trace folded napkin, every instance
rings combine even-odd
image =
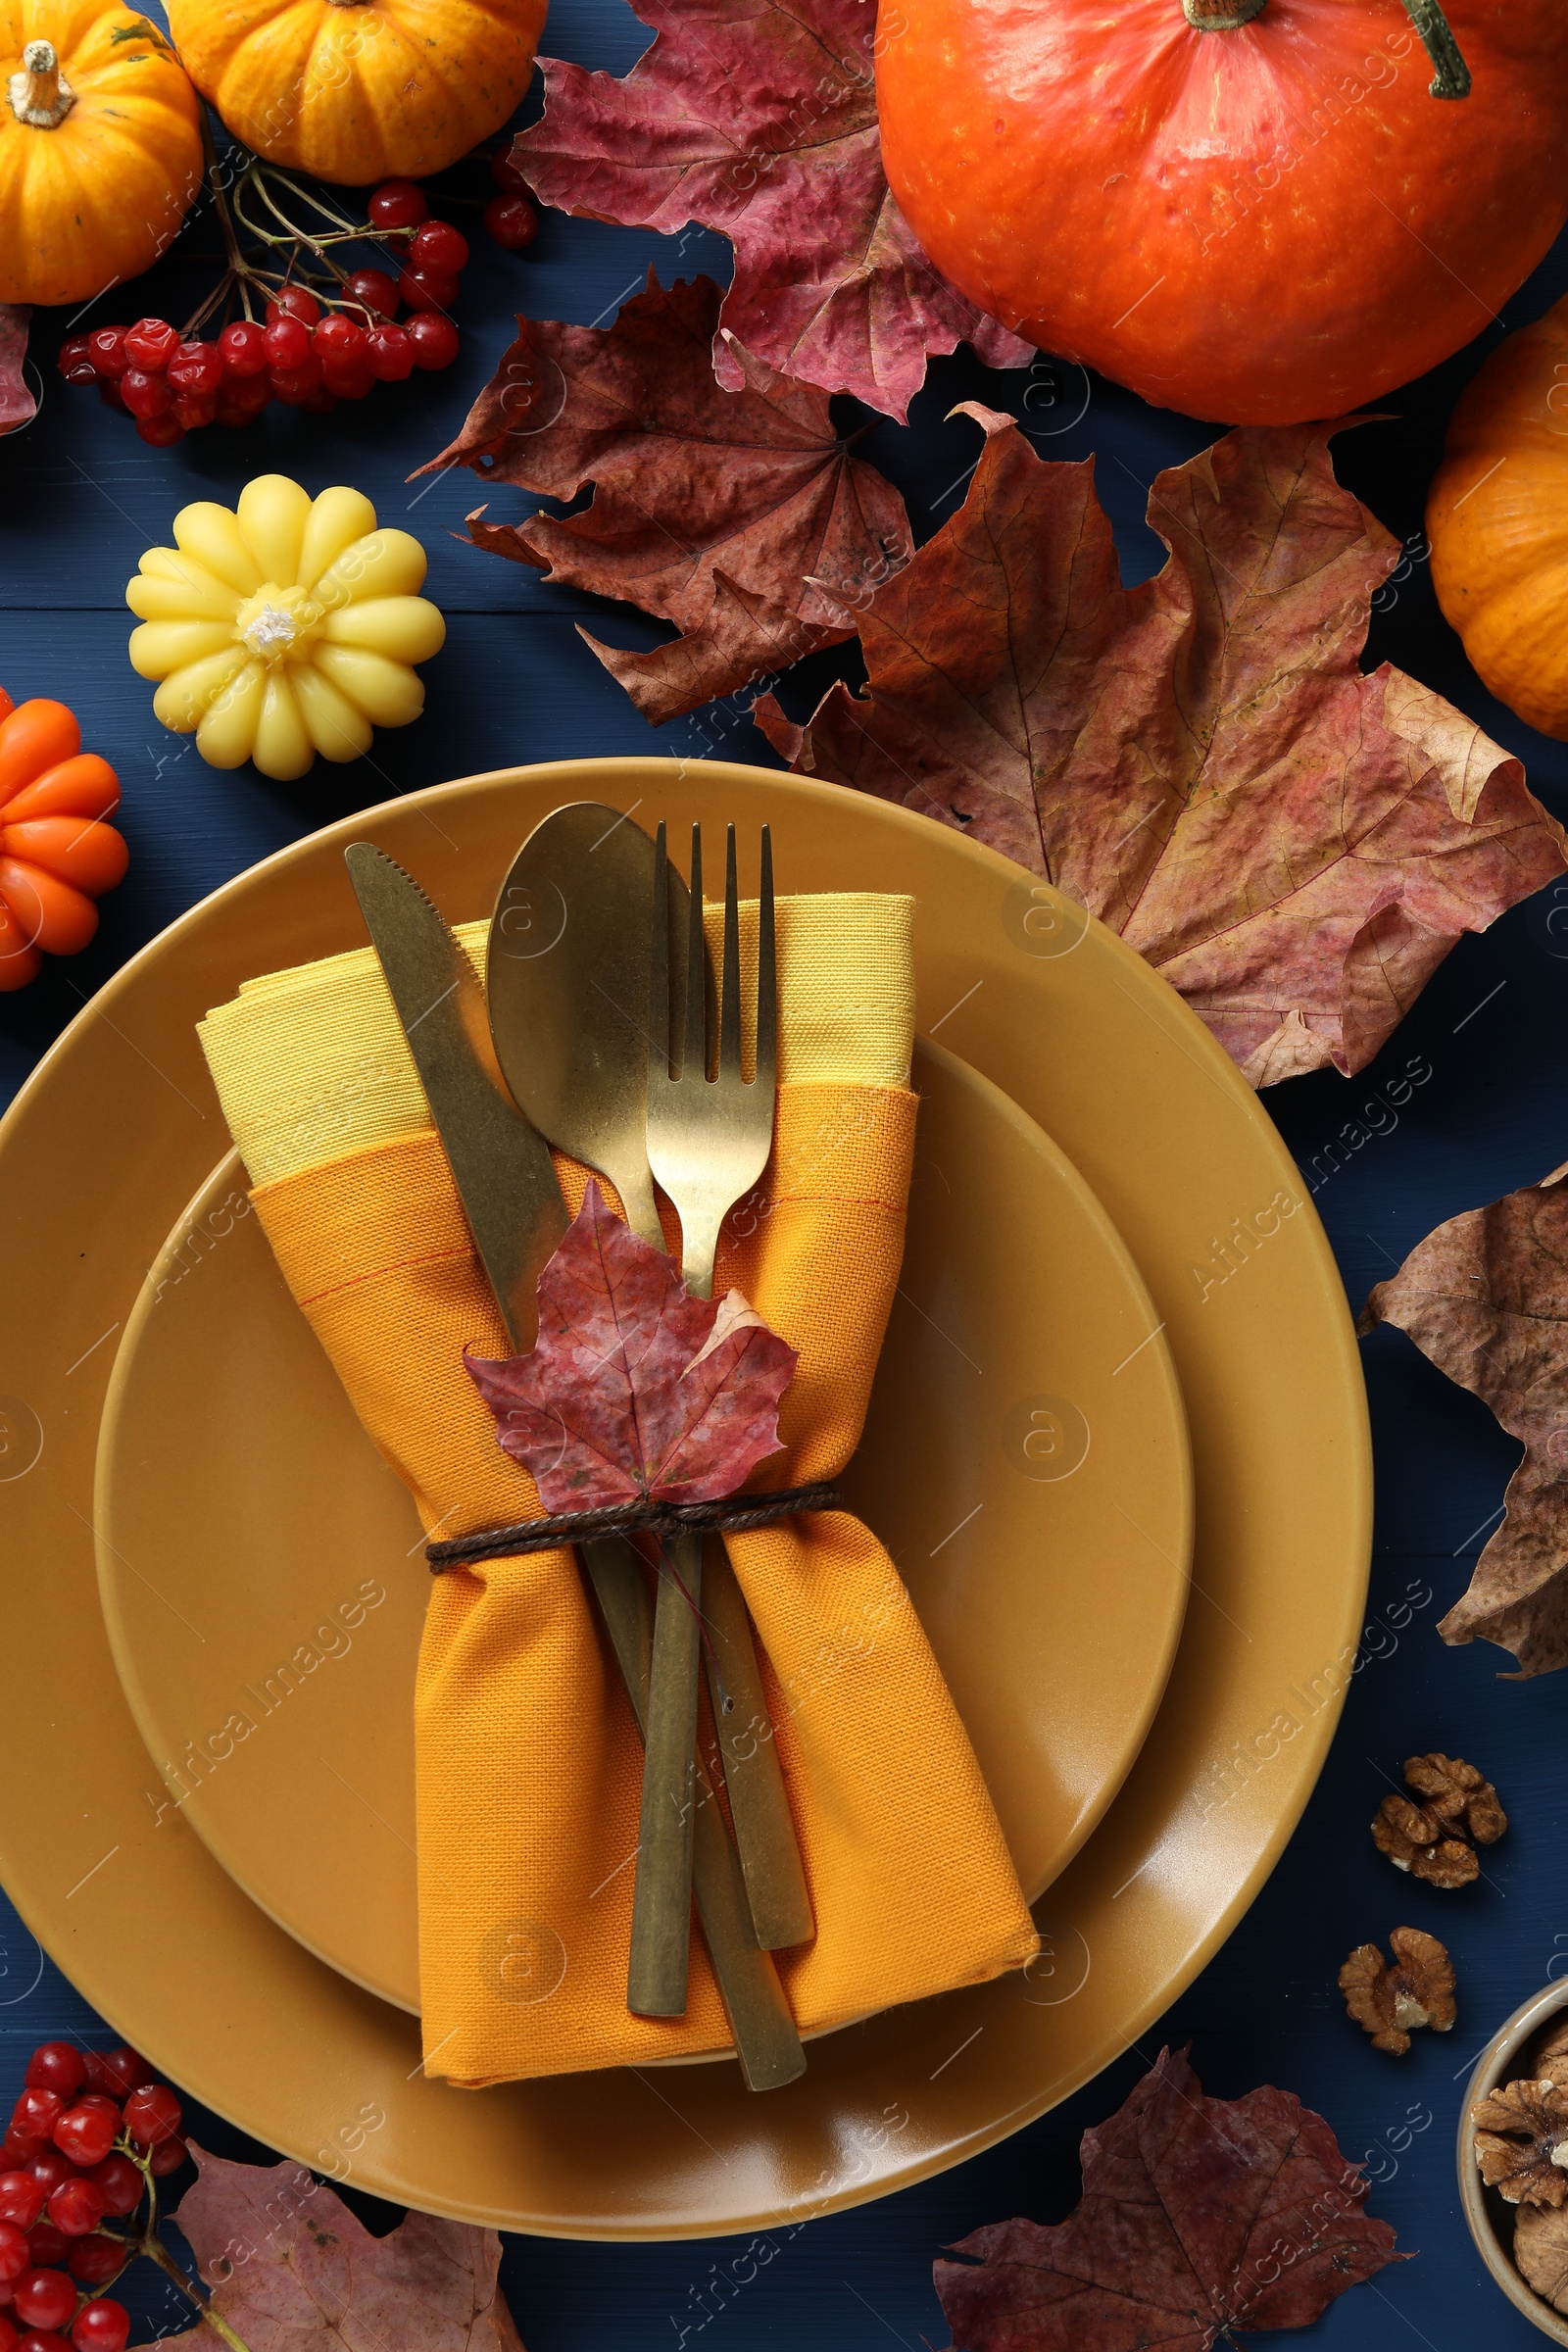
[[[632,2016],[624,2002],[642,1756],[630,1710],[573,1554],[555,1550],[450,1571],[432,1580],[415,1701],[421,1991],[426,2071],[464,2085],[722,2050],[731,2038],[700,1933],[694,1933],[688,2011],[675,2021]],[[532,1479],[504,1453],[461,1354],[506,1354],[506,1340],[378,965],[367,949],[249,982],[201,1025],[202,1043],[276,1259],[376,1446],[411,1490],[427,1530],[447,1538],[540,1513]],[[1021,1966],[1038,1941],[974,1755],[904,1587],[881,1545],[847,1511],[801,1516],[727,1540],[764,1652],[770,1708],[815,1913],[815,1938],[778,1961],[804,2034]],[[837,1474],[855,1450],[899,1273],[916,1102],[907,1086],[912,1031],[909,900],[849,895],[779,901],[780,1073],[774,1151],[758,1203],[720,1243],[715,1293],[736,1285],[801,1355],[780,1418],[785,1446],[760,1483],[780,1488]],[[569,1208],[580,1205],[585,1171],[557,1159]],[[486,926],[457,932],[481,978]],[[756,908],[743,909],[746,960],[755,968]]]

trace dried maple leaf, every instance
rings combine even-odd
[[[511,157],[544,202],[580,215],[670,232],[695,220],[731,238],[736,271],[721,314],[726,334],[770,366],[827,390],[848,392],[903,421],[927,361],[966,338],[984,362],[1002,368],[1028,362],[1033,348],[977,310],[935,270],[911,235],[883,175],[875,101],[876,12],[861,0],[636,0],[636,12],[658,36],[625,79],[542,58],[547,103],[542,121],[516,137]],[[731,342],[714,340],[711,360],[722,384],[741,387],[741,361]],[[885,13],[880,37],[890,38],[897,20]]]
[[[584,512],[561,520],[538,514],[515,526],[467,517],[476,546],[548,568],[551,579],[632,603],[680,626],[682,638],[647,654],[621,652],[579,632],[654,724],[854,633],[854,610],[907,560],[912,540],[899,492],[834,432],[826,396],[741,354],[742,389],[725,392],[715,383],[708,356],[720,291],[706,277],[665,291],[653,279],[606,330],[518,318],[519,332],[454,443],[421,471],[465,462],[495,481],[568,500],[592,481],[596,495]]]
[[[255,2168],[209,2155],[190,2143],[200,2177],[183,2198],[175,2217],[213,2292],[211,2302],[251,2352],[523,2352],[517,2331],[496,2282],[502,2244],[496,2231],[413,2212],[385,2237],[374,2238],[334,2193],[296,2163]],[[196,2352],[212,2352],[217,2338],[204,2322],[184,2332],[159,2338],[159,2352],[173,2343]]]
[[[31,307],[0,304],[0,433],[12,431],[28,421],[36,412],[36,402],[24,379],[24,363],[26,355]]]
[[[685,1502],[717,1499],[738,1490],[756,1466],[778,1449],[777,1407],[796,1367],[796,1353],[734,1290],[718,1302],[692,1298],[668,1257],[644,1242],[610,1212],[596,1184],[590,1182],[582,1207],[539,1280],[539,1334],[531,1354],[497,1361],[466,1355],[465,1362],[496,1419],[501,1445],[531,1471],[548,1511],[567,1511],[647,1498]]]
[[[855,786],[954,824],[1045,876],[1117,931],[1184,994],[1256,1086],[1328,1063],[1349,1072],[1367,1063],[1462,931],[1480,929],[1568,865],[1568,840],[1525,788],[1521,766],[1438,697],[1389,665],[1359,673],[1372,594],[1399,558],[1395,540],[1332,475],[1329,425],[1239,430],[1154,481],[1148,517],[1172,552],[1161,573],[1133,590],[1122,586],[1109,523],[1094,492],[1093,466],[1041,463],[1011,418],[970,406],[989,437],[962,509],[871,602],[858,623],[870,680],[866,697],[835,685],[803,732],[766,697],[756,715],[772,742],[803,772]]]
[[[1475,2132],[1474,2150],[1483,2180],[1511,2204],[1561,2208],[1568,2200],[1568,2092],[1549,2078],[1517,2080],[1482,2095],[1472,2107],[1470,2120]]]
[[[1447,2033],[1455,2022],[1454,1974],[1447,1950],[1439,1939],[1422,1931],[1400,1926],[1388,1938],[1396,1961],[1391,1969],[1376,1944],[1366,1943],[1353,1950],[1340,1969],[1338,1980],[1349,2015],[1371,2036],[1373,2047],[1397,2056],[1408,2053],[1411,2032],[1427,2028]]]
[[[1366,2216],[1360,2168],[1346,2161],[1327,2123],[1290,2094],[1265,2086],[1233,2103],[1206,2097],[1184,2054],[1165,2051],[1114,2117],[1082,2139],[1083,2200],[1056,2228],[1017,2220],[979,2230],[954,2248],[979,2264],[936,2263],[936,2288],[959,2352],[1206,2352],[1226,2328],[1258,2329],[1308,2326],[1341,2293],[1396,2259],[1393,2229]]]
[[[1374,1288],[1356,1327],[1362,1334],[1387,1321],[1403,1330],[1449,1378],[1480,1396],[1526,1452],[1507,1487],[1503,1521],[1478,1556],[1467,1592],[1439,1624],[1444,1641],[1456,1645],[1484,1637],[1513,1653],[1522,1677],[1552,1671],[1568,1663],[1568,1461],[1560,1435],[1568,1416],[1568,1188],[1561,1168],[1542,1182],[1443,1223],[1413,1250],[1395,1276]]]

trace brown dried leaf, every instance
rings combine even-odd
[[[989,436],[962,509],[869,604],[858,624],[870,681],[863,697],[836,684],[803,731],[765,697],[755,715],[800,772],[855,786],[952,824],[1045,876],[1118,932],[1179,989],[1256,1086],[1328,1063],[1349,1072],[1368,1062],[1462,932],[1479,929],[1568,866],[1566,836],[1525,789],[1522,767],[1446,703],[1389,665],[1361,674],[1372,595],[1399,559],[1396,541],[1333,476],[1329,425],[1239,430],[1154,481],[1148,517],[1172,552],[1162,572],[1131,591],[1122,585],[1109,522],[1095,494],[1092,465],[1043,464],[1010,418],[969,405]]]
[[[1568,2209],[1538,2206],[1521,2206],[1516,2216],[1512,2250],[1515,2264],[1528,2284],[1557,2311],[1568,2316]]]
[[[1396,2260],[1393,2229],[1365,2214],[1366,2182],[1345,2159],[1326,2121],[1288,2093],[1266,2085],[1234,2102],[1206,2097],[1184,2055],[1165,2050],[1116,2114],[1082,2139],[1083,2200],[1065,2222],[1053,2228],[1017,2220],[978,2230],[953,2250],[979,2260],[936,2263],[935,2283],[956,2346],[978,2352],[1205,2352],[1230,2332],[1308,2327],[1344,2291]]]
[[[629,602],[679,626],[681,638],[647,655],[620,651],[578,631],[655,725],[853,634],[855,611],[908,559],[912,539],[900,493],[834,431],[827,395],[737,352],[738,390],[716,384],[709,355],[721,294],[706,277],[665,290],[652,278],[607,330],[526,318],[454,443],[420,471],[466,464],[484,479],[569,501],[592,482],[592,504],[565,519],[535,514],[516,524],[486,521],[484,508],[467,517],[475,546],[546,568],[551,580]]]
[[[1449,1378],[1478,1395],[1526,1451],[1506,1490],[1504,1518],[1475,1562],[1469,1590],[1439,1625],[1444,1640],[1456,1646],[1482,1637],[1512,1652],[1523,1677],[1552,1671],[1568,1663],[1568,1453],[1561,1435],[1568,1422],[1568,1191],[1559,1172],[1544,1182],[1448,1220],[1416,1246],[1395,1276],[1374,1288],[1356,1327],[1364,1333],[1387,1321],[1401,1329]]]
[[[0,434],[14,430],[28,421],[36,412],[36,402],[24,379],[24,365],[26,356],[30,314],[30,306],[0,305]]]
[[[882,172],[874,77],[876,46],[905,28],[895,11],[878,16],[860,0],[636,0],[636,12],[657,35],[625,79],[542,57],[547,103],[542,121],[517,135],[512,158],[544,202],[580,215],[673,232],[694,220],[731,238],[736,265],[711,356],[719,380],[733,390],[743,383],[738,343],[769,365],[830,391],[844,391],[902,420],[925,374],[926,359],[967,338],[982,361],[1000,368],[1028,363],[1033,348],[978,311],[936,270],[912,236]]]
[[[374,2238],[332,2191],[295,2162],[257,2168],[209,2155],[190,2143],[199,2175],[174,2216],[212,2291],[211,2303],[252,2352],[523,2352],[514,2325],[496,2281],[502,2244],[496,2231],[412,2212],[386,2237]],[[177,2335],[160,2337],[158,2351],[212,2352],[217,2338],[203,2322]]]
[[[1547,2079],[1521,2079],[1482,2095],[1473,2105],[1470,2118],[1475,2130],[1475,2152],[1483,2180],[1509,2203],[1560,2207],[1568,2200],[1568,2091]]]
[[[1450,2030],[1455,2020],[1454,1974],[1445,1945],[1423,1931],[1402,1927],[1393,1930],[1389,1939],[1396,1961],[1390,1969],[1377,1945],[1367,1942],[1350,1953],[1338,1975],[1349,2015],[1371,2035],[1374,2048],[1401,2056],[1409,2050],[1411,2033],[1428,2027],[1441,2033]]]

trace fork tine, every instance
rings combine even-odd
[[[692,825],[689,920],[685,1003],[684,1039],[680,1074],[683,1079],[708,1077],[707,1006],[708,975],[702,872],[701,824]]]
[[[657,827],[651,931],[648,1040],[650,1087],[669,1081],[671,1033],[668,881],[665,823],[662,820]]]
[[[722,967],[719,1041],[717,1077],[737,1082],[742,1079],[738,918],[738,887],[735,825],[730,823],[726,833],[726,872],[722,944]]]
[[[770,1097],[776,1093],[777,1038],[777,1001],[774,894],[770,827],[764,823],[761,828],[758,956],[758,988],[755,1082],[766,1088]]]

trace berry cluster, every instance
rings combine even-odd
[[[215,422],[235,427],[253,421],[271,401],[319,413],[367,396],[378,381],[402,381],[416,369],[440,370],[457,359],[460,335],[448,313],[458,297],[460,275],[470,255],[466,239],[449,221],[430,218],[424,194],[411,179],[388,179],[373,192],[368,205],[370,233],[405,250],[399,274],[368,267],[346,274],[334,265],[335,291],[284,279],[267,299],[265,324],[249,317],[226,323],[214,340],[192,339],[201,315],[184,333],[159,318],[106,326],[63,344],[58,364],[68,382],[97,386],[104,403],[129,413],[144,442],[171,447],[189,431]]]
[[[179,2104],[134,2051],[83,2052],[68,2042],[48,2042],[34,2050],[0,2151],[0,2352],[123,2352],[130,2327],[125,2306],[100,2292],[143,2246],[141,2239],[104,2227],[107,2219],[134,2215],[155,2179],[173,2173],[186,2158]]]
[[[492,158],[492,175],[500,193],[485,206],[483,217],[486,229],[494,240],[508,251],[520,251],[533,243],[538,231],[538,219],[527,190],[527,183],[510,161],[508,151],[502,150]]]

